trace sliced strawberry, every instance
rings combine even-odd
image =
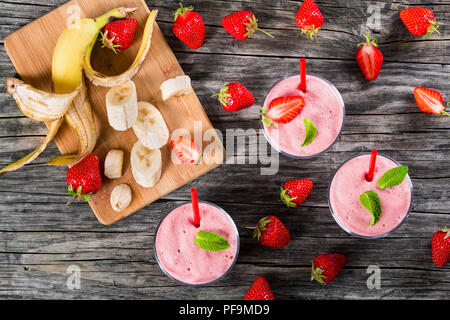
[[[268,126],[271,126],[273,123],[277,128],[279,123],[287,123],[293,120],[302,110],[305,104],[304,98],[300,96],[292,96],[288,97],[282,97],[276,98],[269,104],[268,110],[264,107],[260,108],[262,112],[260,114],[264,117],[262,121]]]
[[[359,49],[356,54],[356,59],[359,66],[367,80],[371,81],[376,79],[380,73],[384,58],[381,52],[378,48],[377,40],[375,38],[371,40],[369,35],[363,34],[367,42],[358,44]]]
[[[171,147],[175,153],[182,163],[187,164],[192,163],[199,164],[201,160],[201,156],[198,144],[191,138],[181,136],[172,140],[170,143]]]
[[[414,93],[415,99],[420,110],[426,113],[431,113],[440,115],[444,114],[450,117],[450,114],[445,111],[446,107],[444,106],[444,102],[441,94],[437,91],[430,89],[422,87],[415,87]]]

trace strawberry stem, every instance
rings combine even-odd
[[[226,107],[228,102],[227,99],[227,98],[231,97],[231,94],[228,93],[229,86],[225,86],[221,88],[219,93],[213,95],[210,97],[214,97],[218,96],[218,99],[220,103],[221,103],[223,107]]]
[[[181,2],[179,3],[180,7],[171,15],[174,17],[174,21],[176,21],[179,16],[181,16],[187,12],[193,10],[193,6],[185,7],[184,8]]]
[[[76,194],[71,200],[66,203],[66,206],[68,206],[74,202],[78,197]]]

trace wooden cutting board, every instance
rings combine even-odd
[[[139,8],[133,18],[138,20],[140,27],[135,37],[135,41],[129,49],[118,55],[98,45],[94,50],[92,62],[95,69],[105,74],[118,74],[128,69],[138,51],[146,19],[150,11],[143,0],[73,0],[8,36],[5,40],[5,48],[17,71],[24,81],[42,90],[51,91],[51,57],[57,38],[77,12],[83,17],[94,18],[116,7],[134,7]],[[175,164],[171,159],[171,150],[169,144],[162,148],[163,170],[161,180],[154,188],[143,188],[136,184],[132,176],[129,158],[131,150],[137,139],[132,129],[125,132],[116,131],[109,126],[106,113],[105,98],[108,88],[96,87],[87,81],[89,95],[95,116],[99,137],[95,151],[103,161],[110,148],[125,150],[124,173],[120,179],[109,180],[105,177],[102,188],[89,203],[99,221],[103,224],[109,225],[129,215],[218,166],[217,161],[208,164],[204,162],[198,165]],[[195,93],[163,101],[159,87],[163,81],[184,73],[158,26],[155,25],[151,47],[146,59],[139,72],[133,79],[136,84],[139,101],[149,101],[159,108],[171,133],[179,128],[187,129],[204,150],[210,142],[223,150],[223,146],[212,126],[202,106]],[[112,210],[109,200],[112,189],[120,183],[127,183],[133,191],[133,201],[126,211],[118,213]],[[65,123],[54,140],[63,155],[76,153],[78,149],[77,137]],[[198,126],[202,134],[194,137],[194,125]],[[202,138],[208,129],[207,137],[203,143]],[[215,154],[220,158],[220,152]]]

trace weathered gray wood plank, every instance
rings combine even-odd
[[[267,275],[277,299],[353,299],[388,298],[449,299],[450,293],[448,287],[449,266],[441,269],[433,267],[430,256],[430,239],[435,230],[449,223],[449,156],[450,121],[419,112],[412,96],[413,88],[420,85],[437,89],[448,99],[450,91],[449,37],[450,3],[443,1],[370,1],[381,8],[381,30],[375,31],[385,57],[382,73],[376,82],[366,83],[354,60],[355,44],[360,41],[360,33],[369,31],[365,25],[368,15],[366,1],[317,0],[327,23],[315,42],[301,37],[293,19],[300,2],[281,0],[213,1],[207,0],[191,1],[207,24],[207,40],[199,51],[192,51],[173,37],[170,13],[178,6],[177,2],[156,0],[147,2],[160,10],[158,22],[186,73],[190,74],[195,89],[215,127],[223,132],[227,129],[260,129],[256,106],[238,113],[226,113],[210,95],[229,81],[241,81],[255,94],[256,104],[261,104],[266,90],[282,75],[295,72],[300,56],[308,56],[308,71],[326,77],[340,90],[346,103],[347,115],[343,135],[328,153],[314,160],[302,161],[281,157],[279,173],[274,176],[259,176],[261,164],[224,165],[113,226],[105,227],[99,224],[86,204],[76,203],[69,207],[65,206],[65,168],[51,168],[42,164],[58,151],[54,144],[34,163],[19,171],[0,177],[0,298],[178,299],[241,299],[252,281],[259,275]],[[198,187],[200,198],[220,205],[232,215],[238,225],[242,241],[240,256],[232,272],[225,280],[207,288],[188,288],[174,284],[160,271],[153,257],[153,239],[156,225],[165,213],[188,199],[189,187]],[[414,202],[412,216],[389,238],[367,241],[350,237],[336,225],[327,208],[327,188],[332,171],[348,157],[375,148],[409,166],[414,186]],[[4,165],[30,152],[46,134],[45,126],[22,116],[11,98],[5,93],[3,79],[0,83],[0,165]],[[0,3],[0,39],[66,1],[10,0]],[[281,250],[263,248],[253,241],[245,228],[267,214],[276,214],[285,222],[292,234],[292,244]],[[274,41],[261,34],[246,42],[236,42],[220,27],[220,18],[228,12],[249,8],[260,20],[260,26],[276,36]],[[410,5],[431,7],[443,25],[440,34],[427,39],[415,38],[408,34],[398,17],[398,12]],[[324,288],[309,281],[310,262],[317,253],[338,250],[347,256],[349,263],[334,283]],[[316,185],[307,203],[297,209],[288,209],[278,201],[278,188],[282,182],[293,177],[310,177]],[[382,273],[382,290],[369,291],[366,286],[366,267],[373,264],[380,266]],[[81,266],[81,290],[69,290],[66,285],[68,265]],[[2,45],[0,51],[0,77],[15,76],[15,71]],[[248,143],[244,152],[254,154],[254,144]],[[230,155],[232,159],[243,155]]]

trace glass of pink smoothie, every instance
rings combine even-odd
[[[293,74],[285,77],[274,84],[268,91],[265,96],[263,106],[267,109],[274,98],[290,96],[302,96],[305,101],[305,105],[301,112],[290,122],[285,124],[279,123],[278,128],[273,125],[268,127],[262,122],[264,135],[273,148],[287,156],[298,159],[306,159],[315,157],[328,150],[335,142],[339,136],[343,127],[345,115],[345,106],[341,95],[334,85],[327,80],[317,75],[309,74],[306,77],[307,90],[304,92],[299,88],[300,80],[300,74]],[[304,122],[305,118],[310,119],[317,128],[317,135],[310,145],[302,146],[305,136],[305,126]]]
[[[239,252],[240,240],[237,228],[231,217],[221,208],[214,204],[199,200],[199,207],[201,222],[198,228],[194,225],[192,204],[190,202],[182,205],[169,212],[162,220],[157,228],[154,244],[154,251],[156,259],[161,269],[170,278],[184,285],[191,286],[198,286],[209,285],[223,278],[231,270],[235,263]],[[230,246],[227,250],[213,252],[204,250],[194,243],[195,236],[200,230],[217,233],[227,240]]]
[[[350,159],[339,167],[334,174],[329,186],[329,195],[328,200],[331,213],[338,225],[347,232],[355,236],[368,239],[384,237],[389,235],[401,225],[409,215],[412,206],[413,190],[413,185],[408,174],[401,184],[384,190],[377,188],[377,183],[381,176],[387,171],[393,168],[400,166],[398,162],[386,156],[378,154],[375,169],[374,178],[371,182],[367,181],[366,176],[369,167],[370,157],[370,153],[356,156]],[[376,191],[380,199],[382,211],[379,221],[374,225],[370,227],[371,213],[364,208],[360,201],[360,195],[370,190]]]

